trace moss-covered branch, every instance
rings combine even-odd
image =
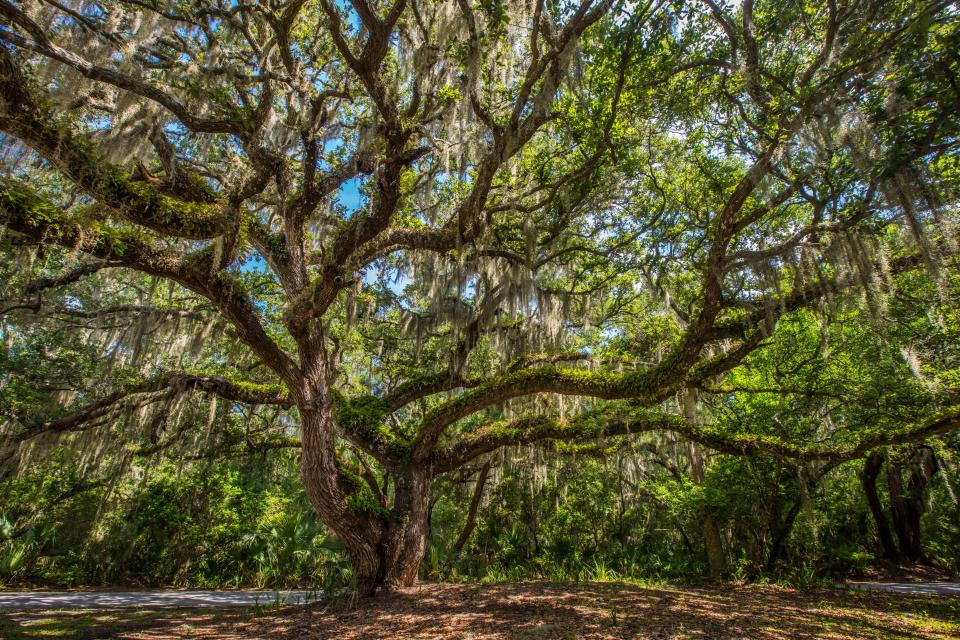
[[[256,309],[236,276],[226,271],[213,271],[213,252],[210,248],[187,256],[167,248],[157,240],[134,230],[113,227],[98,221],[87,221],[72,217],[60,207],[36,195],[29,187],[10,181],[0,182],[0,224],[31,242],[56,244],[145,273],[172,280],[209,299],[237,330],[240,338],[270,367],[288,383],[297,383],[300,378],[299,367],[268,335],[259,320]]]
[[[136,396],[168,390],[191,391],[202,391],[215,394],[229,400],[246,404],[292,406],[289,395],[282,386],[229,380],[221,377],[179,372],[169,372],[130,384],[123,388],[82,406],[52,420],[32,425],[14,436],[14,440],[20,442],[51,432],[63,433],[79,429],[89,423],[113,412],[117,406]]]
[[[386,395],[384,399],[391,411],[395,411],[417,400],[434,394],[459,388],[470,388],[478,385],[479,381],[452,375],[447,371],[421,376],[403,383]]]
[[[359,447],[384,463],[403,461],[409,458],[411,444],[408,438],[389,427],[387,423],[391,410],[386,400],[372,395],[365,395],[354,398],[347,398],[339,393],[334,393],[334,417],[338,428],[343,435]]]
[[[29,187],[20,183],[8,180],[0,182],[0,222],[10,230],[36,243],[56,244],[83,252],[106,261],[113,265],[122,265],[150,274],[168,278],[184,283],[189,279],[188,267],[182,255],[163,246],[149,235],[128,230],[111,227],[97,220],[84,220],[71,214],[55,204],[39,196]]]
[[[229,226],[224,206],[217,202],[212,190],[206,194],[206,202],[183,201],[160,192],[156,187],[146,182],[135,180],[130,173],[107,162],[94,148],[88,139],[80,135],[73,124],[62,120],[36,95],[7,50],[0,48],[0,93],[4,98],[0,106],[0,130],[19,139],[47,160],[72,182],[118,216],[164,235],[196,239],[211,238],[222,234]]]
[[[629,360],[610,358],[596,358],[588,353],[576,352],[561,352],[559,353],[551,353],[533,354],[519,358],[513,362],[507,367],[507,371],[515,371],[538,365],[549,364],[556,364],[566,362],[580,362],[605,365],[634,366],[638,365],[646,367],[656,366],[650,363],[637,363]]]
[[[386,501],[375,482],[363,469],[349,469],[341,462],[338,468],[338,484],[346,496],[348,509],[358,516],[380,520],[384,520],[387,515],[387,508]]]
[[[546,441],[581,442],[614,436],[651,432],[671,431],[716,451],[733,455],[743,455],[763,453],[800,461],[823,460],[834,464],[859,458],[879,447],[919,442],[960,429],[960,406],[953,405],[917,423],[900,430],[879,432],[865,437],[852,445],[807,445],[788,442],[774,436],[733,433],[715,427],[694,425],[683,417],[665,414],[634,406],[616,405],[580,414],[569,421],[541,416],[528,416],[512,420],[496,422],[466,435],[460,440],[436,451],[432,458],[434,472],[441,473],[456,469],[479,456],[506,446]]]
[[[393,412],[418,399],[447,390],[475,385],[476,381],[451,376],[447,371],[423,376],[401,383],[392,392],[381,398],[370,394],[349,398],[338,392],[334,392],[334,414],[337,427],[344,436],[382,462],[388,463],[408,461],[413,445],[407,434],[401,433],[389,426],[388,419]]]
[[[508,371],[503,375],[479,385],[457,397],[436,407],[425,415],[420,426],[413,453],[414,460],[427,459],[446,427],[467,416],[509,399],[537,393],[551,393],[592,397],[606,400],[629,399],[641,405],[651,406],[674,394],[682,387],[693,385],[724,372],[735,366],[761,342],[758,332],[729,351],[686,367],[678,360],[680,351],[670,355],[657,365],[646,369],[621,373],[568,368],[553,365]]]

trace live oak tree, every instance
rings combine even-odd
[[[61,316],[210,317],[238,343],[235,360],[178,369],[184,358],[135,358],[143,326],[122,356],[137,376],[113,391],[80,394],[55,416],[9,415],[4,420],[8,456],[40,436],[109,427],[149,404],[161,407],[148,421],[148,440],[157,446],[176,398],[201,391],[237,405],[292,410],[297,423],[263,435],[257,446],[299,446],[303,486],[320,519],[336,533],[351,560],[358,589],[367,593],[413,583],[425,550],[431,481],[504,447],[547,441],[577,442],[646,431],[672,431],[714,450],[840,463],[885,444],[918,441],[960,426],[960,412],[948,388],[936,394],[929,414],[913,424],[872,431],[858,439],[814,444],[752,436],[696,424],[676,409],[675,396],[712,385],[768,341],[781,317],[838,296],[861,295],[876,309],[901,274],[923,268],[947,292],[956,259],[958,21],[951,3],[866,0],[796,3],[486,1],[306,2],[0,2],[0,114],[6,176],[0,194],[5,241],[24,251],[40,246],[62,268],[23,285],[4,315],[51,312],[43,294],[111,270],[172,285],[164,308],[155,309],[153,288],[142,304],[91,310],[66,299]],[[651,352],[628,339],[639,315],[672,327]]]

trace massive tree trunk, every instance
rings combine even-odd
[[[372,595],[381,590],[390,590],[415,584],[427,541],[430,486],[432,478],[427,470],[414,468],[392,469],[395,484],[393,506],[387,510],[355,500],[352,495],[359,490],[344,481],[335,460],[335,429],[332,410],[321,402],[321,408],[300,406],[302,429],[301,477],[307,494],[321,521],[333,530],[341,542],[351,562],[356,590],[363,595]]]
[[[882,557],[887,560],[896,561],[900,559],[900,555],[894,541],[888,521],[884,513],[877,489],[877,480],[885,458],[882,454],[872,453],[866,459],[861,477],[861,481],[867,500],[868,504],[876,525],[878,537],[881,545]]]
[[[429,528],[429,503],[431,479],[428,473],[422,469],[406,469],[399,473],[396,481],[395,502],[388,516],[388,525],[383,534],[380,546],[383,551],[383,587],[389,590],[413,585],[416,581],[421,563],[425,553]]]
[[[321,521],[334,531],[350,559],[354,574],[355,586],[361,593],[372,594],[382,581],[381,574],[381,559],[377,543],[380,533],[377,526],[364,526],[368,519],[354,512],[347,496],[337,480],[339,474],[336,463],[334,422],[330,402],[320,407],[299,407],[301,419],[301,477],[307,496]]]

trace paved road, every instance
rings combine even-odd
[[[934,582],[900,583],[870,582],[848,582],[844,584],[849,588],[857,590],[883,591],[910,594],[931,594],[960,596],[960,583]]]
[[[0,609],[111,609],[149,607],[180,607],[184,608],[205,607],[229,607],[263,605],[273,605],[279,600],[285,604],[301,604],[315,600],[318,593],[305,591],[279,591],[248,590],[244,591],[144,591],[120,592],[0,592]]]

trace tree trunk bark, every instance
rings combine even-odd
[[[725,557],[719,529],[713,517],[708,514],[704,514],[703,519],[703,529],[705,544],[705,550],[707,555],[710,572],[711,577],[718,579],[722,577],[726,571]]]
[[[339,473],[336,462],[335,432],[332,408],[327,402],[318,406],[300,406],[301,428],[301,477],[306,493],[320,520],[332,530],[339,539],[350,559],[354,576],[354,586],[362,595],[372,595],[383,582],[383,564],[378,542],[384,528],[377,520],[352,510],[347,494],[338,481]]]
[[[384,534],[380,546],[383,551],[384,573],[383,587],[388,590],[415,585],[426,548],[429,528],[429,505],[431,478],[425,470],[417,469],[398,474],[395,486],[395,501],[388,517],[390,522]]]
[[[888,460],[888,472],[887,477],[890,496],[892,518],[902,557],[913,562],[926,561],[922,546],[921,518],[925,510],[925,506],[923,498],[930,480],[937,469],[936,460],[930,447],[917,447],[905,463]],[[904,487],[902,471],[906,468],[909,473],[906,487]]]
[[[922,553],[919,537],[915,535],[914,519],[919,520],[919,515],[913,512],[911,502],[905,494],[902,477],[902,464],[888,460],[887,478],[891,507],[892,520],[899,544],[900,553],[905,560],[914,561],[919,559]]]
[[[332,399],[323,381],[323,371],[318,366],[299,395],[297,404],[301,420],[301,477],[307,496],[322,522],[338,537],[352,564],[355,590],[362,595],[372,595],[381,590],[389,590],[412,585],[416,580],[426,547],[429,523],[429,498],[432,477],[427,467],[395,466],[389,470],[394,479],[393,504],[386,510],[379,501],[357,500],[365,491],[365,487],[355,487],[356,477],[339,470],[336,449],[336,429]]]
[[[877,489],[877,480],[885,458],[881,453],[871,453],[866,459],[861,477],[861,481],[871,513],[875,522],[878,536],[881,546],[882,558],[892,561],[900,560],[900,555],[895,544],[889,523],[884,513]]]
[[[799,496],[787,512],[782,523],[772,531],[771,549],[767,562],[767,571],[773,573],[776,569],[780,560],[786,556],[787,544],[798,514],[799,514],[802,504],[802,500]]]

